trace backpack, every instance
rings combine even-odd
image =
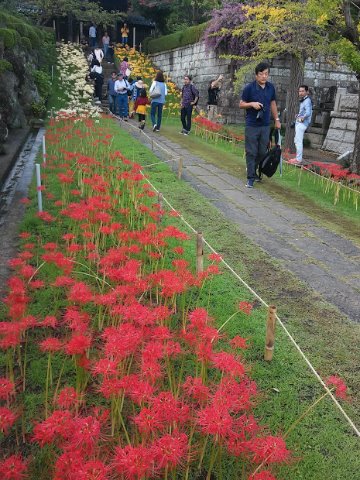
[[[263,172],[268,178],[272,177],[275,173],[281,160],[281,148],[279,144],[274,147],[268,150],[268,151],[259,164],[259,176],[261,176]]]

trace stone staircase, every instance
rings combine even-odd
[[[109,104],[107,94],[107,83],[113,71],[117,71],[117,69],[114,63],[108,63],[107,61],[103,60],[102,64],[103,70],[104,80],[102,92],[102,99],[101,103],[103,108],[108,108]]]

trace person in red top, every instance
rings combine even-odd
[[[146,109],[147,105],[150,105],[150,102],[147,96],[146,88],[142,88],[139,93],[139,95],[135,102],[134,107],[135,112],[138,114],[138,119],[140,123],[139,127],[142,131],[143,130],[145,126],[146,114]]]

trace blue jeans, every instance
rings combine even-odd
[[[125,94],[118,94],[117,97],[118,108],[120,117],[128,117],[128,97],[127,93]]]
[[[116,113],[117,105],[117,95],[108,94],[109,107],[110,111],[115,114]]]
[[[247,175],[247,179],[252,180],[256,179],[256,170],[260,162],[265,155],[267,151],[268,143],[269,145],[270,126],[245,126],[245,149],[246,153]]]
[[[128,37],[122,37],[122,44],[124,44],[124,45],[128,43]]]
[[[181,108],[181,120],[183,127],[183,129],[189,132],[190,132],[191,128],[191,121],[192,115],[193,105],[189,105]]]
[[[96,45],[96,37],[89,37],[90,42],[90,46],[93,47],[97,46]]]
[[[160,129],[162,118],[162,113],[164,104],[163,103],[155,102],[155,101],[151,103],[151,112],[150,112],[152,124],[154,127],[156,124],[157,129]],[[157,122],[156,119],[156,113],[157,115]]]
[[[108,54],[109,44],[103,44],[104,57],[107,61],[108,60],[107,56]]]

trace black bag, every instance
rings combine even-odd
[[[268,177],[272,177],[275,173],[280,163],[281,157],[281,149],[280,145],[275,145],[275,147],[271,148],[266,154],[259,164],[259,175],[261,178],[262,172]]]

